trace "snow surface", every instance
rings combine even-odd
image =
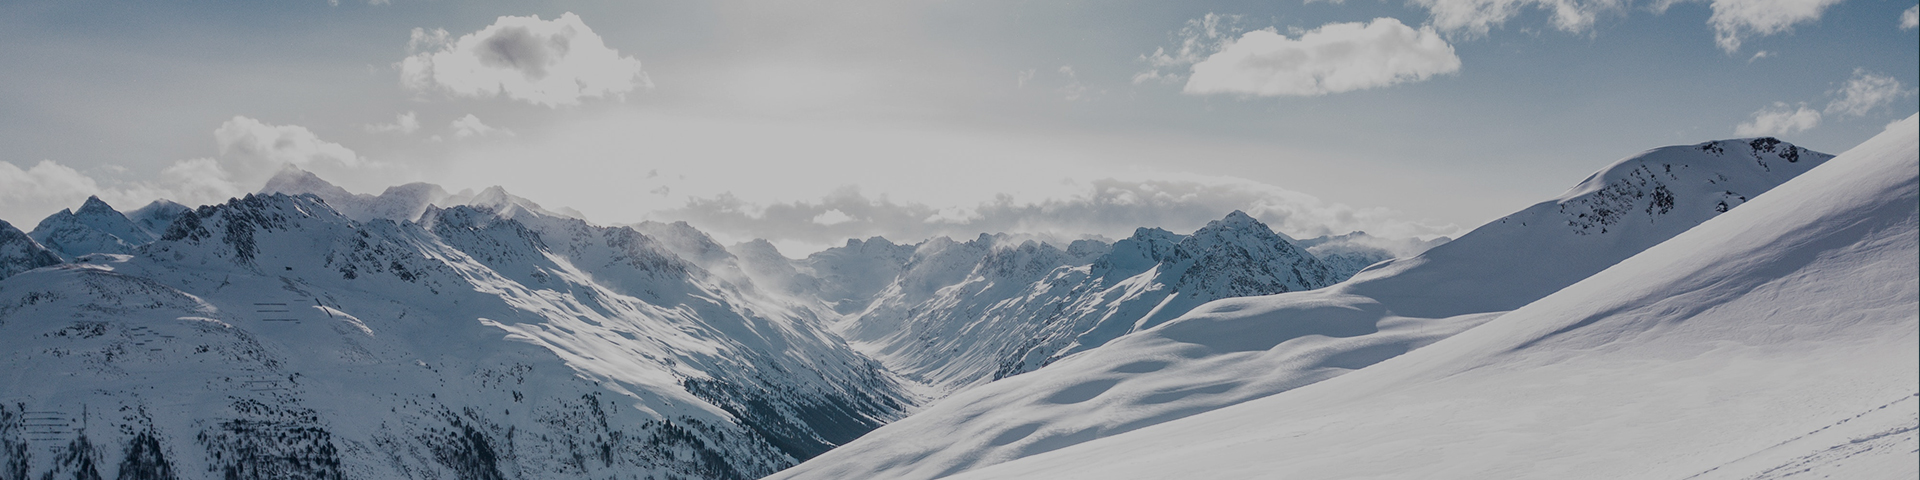
[[[1140,331],[1039,370],[957,393],[917,413],[773,478],[936,478],[1036,455],[1281,393],[1351,372],[1439,341],[1553,293],[1680,233],[1831,158],[1768,138],[1733,140],[1656,149],[1615,162],[1556,199],[1537,204],[1411,258],[1374,265],[1344,283],[1320,290],[1214,301],[1157,328]]]
[[[958,479],[1299,478],[1913,478],[1919,474],[1920,367],[1920,265],[1920,122],[1911,117],[1827,164],[1572,286],[1433,345],[1324,382],[1171,422],[954,476]]]

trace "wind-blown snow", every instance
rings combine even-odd
[[[1832,157],[1767,138],[1724,141],[1656,149],[1613,163],[1561,196],[1500,219],[1415,257],[1375,265],[1344,283],[1320,290],[1213,301],[1159,327],[1134,333],[1037,371],[961,392],[850,444],[780,474],[773,478],[936,478],[1043,453],[1246,402],[1332,378],[1436,342],[1551,294],[1686,230],[1808,170]]]
[[[1915,433],[1920,424],[1920,365],[1919,261],[1920,121],[1912,116],[1881,135],[1743,206],[1538,301],[1436,344],[1344,376],[1274,396],[967,473],[952,478],[1349,478],[1911,478],[1920,473]]]

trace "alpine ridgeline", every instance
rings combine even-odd
[[[1218,300],[1192,309],[1180,317],[1115,340],[1040,370],[955,393],[922,411],[776,476],[782,479],[884,478],[933,479],[1046,453],[1270,396],[1357,370],[1460,333],[1573,284],[1718,215],[1825,162],[1832,157],[1765,137],[1660,148],[1626,158],[1602,169],[1560,197],[1523,209],[1419,255],[1375,264],[1343,283],[1317,290]],[[1235,477],[1194,470],[1185,475]]]
[[[1075,241],[1064,250],[1031,240],[1016,242],[1005,236],[985,236],[964,243],[938,238],[918,245],[895,281],[879,292],[869,306],[840,325],[839,331],[897,371],[947,392],[1032,371],[1066,356],[1098,347],[1119,336],[1155,326],[1209,301],[1225,298],[1309,290],[1336,283],[1341,277],[1321,261],[1246,214],[1237,211],[1186,236],[1152,228],[1141,228],[1132,237],[1109,244],[1088,240]]]
[[[811,457],[901,416],[916,401],[890,373],[827,330],[813,308],[762,292],[751,282],[708,271],[634,228],[594,226],[490,189],[467,206],[369,209],[364,221],[349,218],[315,195],[260,194],[191,210],[179,210],[157,239],[140,245],[140,213],[129,219],[94,199],[79,211],[56,214],[35,231],[72,259],[68,264],[17,230],[0,223],[0,274],[40,266],[0,282],[0,356],[8,367],[0,389],[0,478],[758,478]]]

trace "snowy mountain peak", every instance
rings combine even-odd
[[[130,252],[134,246],[147,243],[155,239],[152,234],[132,221],[96,196],[90,196],[78,211],[64,209],[42,220],[30,235],[44,246],[68,259],[91,253],[125,254]]]
[[[62,263],[62,258],[44,247],[26,233],[21,231],[3,220],[0,220],[0,280],[19,273],[43,267]]]
[[[82,207],[73,213],[80,216],[97,215],[104,215],[110,212],[115,215],[120,213],[97,196],[89,196],[83,203]]]
[[[140,208],[127,213],[126,217],[133,222],[153,239],[158,239],[165,231],[169,224],[181,214],[192,209],[184,205],[165,199],[158,199]]]
[[[305,170],[299,168],[291,164],[287,164],[265,183],[260,193],[312,194],[324,198],[353,198],[354,194]]]

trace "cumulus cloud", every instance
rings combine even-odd
[[[1876,74],[1857,68],[1844,87],[1832,93],[1840,97],[1827,105],[1824,111],[1828,115],[1863,116],[1875,109],[1890,104],[1899,99],[1914,95],[1914,91],[1906,88],[1896,79],[1890,76]]]
[[[576,105],[585,97],[622,97],[638,88],[652,86],[638,60],[607,47],[602,38],[585,25],[577,15],[569,12],[549,21],[534,17],[501,16],[489,27],[455,38],[444,30],[414,29],[408,46],[414,53],[399,63],[403,86],[422,91],[439,90],[462,96],[489,97],[500,95],[542,106]]]
[[[1393,18],[1378,18],[1369,23],[1332,23],[1291,38],[1271,30],[1251,30],[1194,65],[1183,92],[1191,94],[1214,94],[1221,93],[1264,96],[1310,96],[1381,87],[1407,82],[1421,81],[1435,75],[1457,72],[1461,64],[1451,45],[1430,27],[1414,29]]]
[[[340,144],[322,140],[306,127],[295,125],[274,125],[244,116],[235,116],[213,131],[220,153],[220,165],[236,178],[244,180],[263,180],[288,163],[308,170],[317,167],[359,167],[364,163],[355,152]]]
[[[421,126],[415,112],[411,111],[397,115],[394,122],[386,124],[372,124],[366,125],[367,131],[377,133],[390,133],[411,134],[419,130]]]
[[[1735,129],[1736,134],[1742,136],[1767,136],[1791,134],[1806,131],[1818,126],[1822,118],[1820,112],[1809,108],[1806,104],[1790,105],[1784,102],[1776,102],[1771,106],[1755,112],[1750,121],[1738,124]]]
[[[513,135],[510,130],[490,126],[485,124],[472,113],[451,122],[450,127],[456,138],[465,138],[492,135]]]
[[[1408,221],[1392,210],[1358,208],[1324,202],[1314,197],[1269,185],[1239,180],[1204,181],[1184,180],[1131,181],[1102,178],[1075,194],[1022,203],[1004,195],[971,207],[938,207],[868,196],[849,186],[817,200],[764,204],[749,203],[731,195],[691,199],[683,207],[649,214],[653,220],[685,220],[719,237],[735,240],[765,238],[828,246],[848,238],[863,238],[877,235],[908,242],[939,236],[970,238],[981,233],[1009,233],[1068,240],[1093,235],[1115,238],[1129,236],[1137,227],[1160,227],[1183,234],[1235,210],[1244,210],[1279,231],[1301,238],[1363,230],[1383,237],[1396,238],[1458,235],[1459,227]]]
[[[1899,25],[1901,29],[1906,30],[1920,28],[1920,5],[1917,5],[1904,11],[1900,16]]]
[[[1826,8],[1842,0],[1712,0],[1711,5],[1712,14],[1708,22],[1715,31],[1717,44],[1728,53],[1738,51],[1745,36],[1765,36],[1790,31],[1791,27],[1797,24],[1818,20]]]

